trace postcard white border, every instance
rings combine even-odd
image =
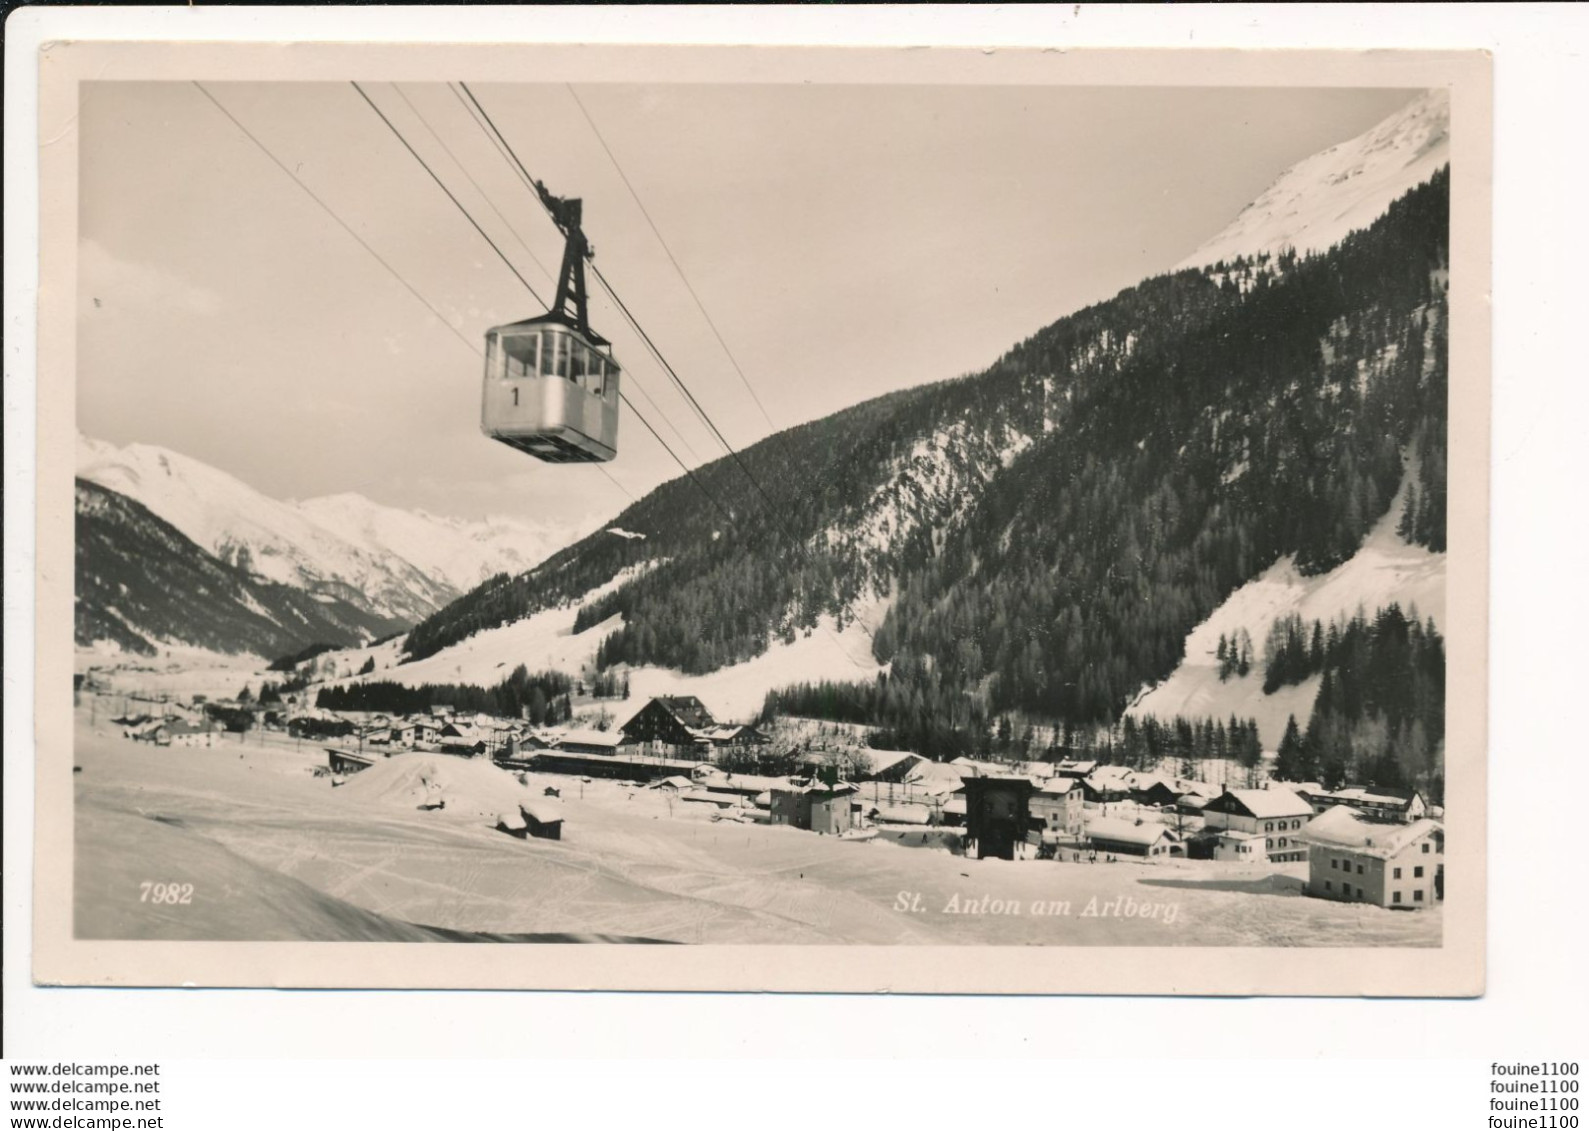
[[[40,52],[41,213],[39,338],[34,976],[42,984],[992,993],[1274,994],[1469,997],[1483,992],[1484,972],[1490,335],[1491,67],[1483,52],[1241,51],[1041,49],[374,45],[62,42]],[[83,79],[423,80],[522,81],[528,72],[545,81],[614,81],[1011,83],[1449,87],[1452,97],[1451,449],[1448,574],[1448,874],[1443,945],[1437,949],[1350,948],[782,947],[772,946],[635,947],[528,945],[87,942],[71,937],[71,737],[72,507],[75,348],[76,84]]]

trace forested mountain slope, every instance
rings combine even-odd
[[[179,642],[218,652],[276,656],[293,652],[314,641],[349,645],[390,631],[402,623],[368,614],[347,603],[323,601],[300,589],[259,579],[236,565],[219,559],[138,502],[83,478],[76,481],[74,637],[80,647],[107,641],[129,652],[152,656],[162,643]]]
[[[1167,677],[1180,659],[1185,637],[1237,587],[1288,554],[1304,574],[1324,572],[1349,558],[1398,492],[1405,452],[1418,451],[1418,481],[1404,526],[1410,541],[1443,550],[1445,522],[1447,172],[1443,170],[1324,255],[1245,258],[1154,278],[1039,331],[980,374],[888,395],[767,439],[740,454],[745,468],[726,458],[655,490],[616,519],[643,540],[596,533],[524,575],[496,578],[423,621],[406,639],[409,657],[425,657],[471,634],[580,597],[631,565],[656,563],[580,612],[580,629],[621,613],[623,625],[602,643],[600,661],[707,671],[754,656],[831,614],[843,623],[859,595],[889,592],[895,597],[873,640],[876,658],[893,663],[885,689],[867,688],[866,698],[956,728],[982,726],[992,714],[1012,710],[1077,722],[1112,721],[1141,686]]]

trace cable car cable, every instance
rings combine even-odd
[[[782,435],[725,340],[642,201],[585,105],[571,83],[565,83],[566,87],[627,189],[714,336],[773,434]]]
[[[192,80],[194,86],[242,133],[274,164],[285,174],[417,300],[477,358],[484,356],[478,345],[467,337],[433,304],[393,267],[376,249],[345,221],[288,166],[282,161],[199,81]],[[634,503],[638,500],[602,466],[597,467],[614,486]],[[645,423],[644,417],[636,410],[635,415]]]
[[[634,381],[633,387],[643,397],[654,412],[674,433],[677,441],[698,465],[705,462],[694,449],[683,432],[660,405],[656,402],[634,374],[630,374]],[[446,86],[497,151],[502,156],[516,176],[522,178],[522,175],[502,148],[502,142],[496,138],[488,127],[480,121],[475,111],[470,104],[451,82]],[[491,200],[489,196],[473,177],[464,169],[465,174],[475,186],[490,207],[504,222],[538,267],[555,285],[556,279],[527,246],[516,230]],[[462,163],[423,118],[415,107],[415,113],[453,158],[460,168],[464,168]],[[400,97],[402,92],[398,90]]]
[[[290,178],[344,230],[356,241],[473,353],[477,356],[483,356],[478,346],[465,335],[408,281],[355,230],[347,223],[289,167],[277,157],[199,81],[192,80],[194,86],[268,158]]]
[[[629,323],[641,337],[665,373],[684,396],[697,417],[715,436],[726,452],[737,457],[734,450],[678,376],[618,297],[611,285],[592,262],[591,269],[615,303],[620,307]],[[459,81],[459,85],[500,144],[504,156],[516,170],[522,182],[555,223],[559,223],[541,198],[537,183],[466,82]]]
[[[750,471],[739,454],[726,439],[670,364],[600,270],[592,263],[592,272],[661,365],[708,426],[747,479],[764,500],[773,519],[802,553],[809,554],[809,549],[785,522],[779,509],[755,476]],[[459,85],[500,140],[507,153],[528,184],[534,184],[534,180],[512,147],[466,82],[459,81]],[[873,633],[846,600],[855,624],[869,637],[873,639]],[[539,190],[532,192],[539,199]]]
[[[542,306],[549,306],[545,302],[491,237],[479,224],[423,158],[413,147],[385,114],[356,81],[350,81],[353,87],[393,134],[430,176],[509,269]]]
[[[555,283],[555,279],[529,246],[511,222],[494,203],[484,189],[469,171],[467,167],[429,122],[418,108],[395,81],[391,85],[394,92],[403,100],[415,117],[469,181],[486,204],[503,224],[540,271]]]
[[[514,156],[504,148],[504,141],[494,131],[494,126],[481,121],[478,113],[474,106],[460,94],[453,84],[449,83],[448,88],[455,96],[477,126],[492,144],[511,170],[544,208],[533,182],[516,162]],[[678,427],[666,410],[659,404],[638,380],[637,375],[630,373],[634,379],[633,387],[646,401],[651,408],[675,435],[676,439],[698,466],[706,462],[695,450],[682,429]],[[537,260],[537,265],[551,279],[551,273]],[[686,465],[675,457],[682,468]],[[625,404],[629,403],[625,396]],[[636,416],[640,414],[636,408]]]
[[[542,306],[547,304],[457,198],[363,89],[356,80],[350,83],[404,147],[424,169],[475,229],[485,239],[514,275]],[[693,470],[686,465],[620,389],[619,394],[621,399],[666,451],[725,517],[732,521],[732,516],[701,482]]]

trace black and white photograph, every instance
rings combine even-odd
[[[913,989],[1476,994],[1482,989],[1487,359],[1487,314],[1488,219],[1463,201],[1488,192],[1488,61],[1447,56],[1195,69],[1169,52],[1110,63],[1032,54],[1003,71],[973,52],[880,66],[817,51],[607,54],[543,48],[531,60],[360,61],[355,51],[307,66],[94,67],[93,46],[61,47],[79,75],[52,108],[72,129],[61,239],[43,249],[71,289],[54,293],[59,412],[39,424],[62,474],[40,474],[39,509],[61,528],[50,597],[41,533],[39,867],[63,878],[35,963],[45,980],[163,983],[187,968],[71,959],[122,942],[144,957],[212,943],[199,984],[407,984],[379,962],[311,977],[271,944],[374,944],[436,965],[412,984],[736,988],[886,988],[891,961]]]

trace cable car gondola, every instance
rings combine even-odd
[[[620,368],[611,355],[610,343],[588,325],[584,265],[592,252],[581,228],[582,200],[555,197],[537,180],[536,189],[566,240],[555,303],[547,314],[488,330],[482,406],[482,430],[489,436],[537,458],[553,463],[604,462],[616,457]]]

